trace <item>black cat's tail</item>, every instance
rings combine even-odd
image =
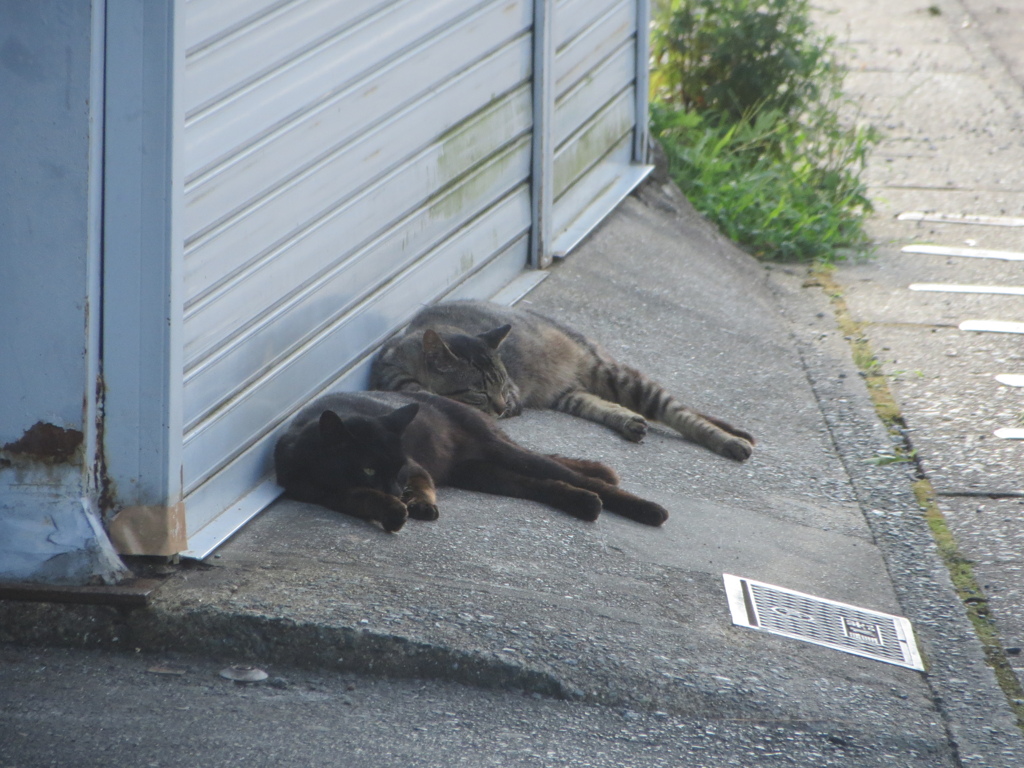
[[[596,497],[600,504],[610,511],[648,525],[661,526],[668,518],[668,512],[660,505],[634,495],[597,477],[582,473],[551,457],[533,453],[511,443],[491,447],[493,455],[481,460],[463,463],[449,482],[458,487],[531,499],[553,506],[585,519],[596,519],[596,511],[592,518],[578,514],[564,506],[565,495],[574,498],[583,492]],[[501,481],[501,490],[492,490],[495,478]],[[597,462],[584,462],[593,470]]]
[[[483,460],[465,462],[459,465],[448,479],[449,484],[463,489],[536,501],[561,510],[577,518],[591,522],[597,520],[602,508],[602,500],[598,494],[563,481],[527,476]]]

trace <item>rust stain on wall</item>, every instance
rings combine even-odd
[[[94,485],[98,493],[97,504],[105,523],[109,523],[110,518],[116,510],[116,487],[108,472],[106,456],[105,427],[106,390],[104,377],[100,374],[96,377],[95,396],[96,409],[95,414],[96,446],[93,469],[94,475]]]
[[[76,430],[63,428],[39,421],[30,428],[16,441],[5,444],[1,449],[12,457],[21,457],[53,464],[69,462],[83,443],[83,432]]]

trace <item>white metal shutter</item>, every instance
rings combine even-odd
[[[621,201],[652,169],[643,164],[646,138],[646,114],[647,4],[636,0],[560,0],[554,7],[554,109],[552,141],[554,145],[552,241],[552,255],[563,256]]]
[[[519,273],[526,263],[530,220],[532,0],[192,0],[185,4],[184,144],[184,481],[190,556],[203,556],[268,503],[277,490],[267,474],[274,437],[293,411],[329,384],[365,375],[365,355],[423,305],[472,280],[478,295],[488,295]]]

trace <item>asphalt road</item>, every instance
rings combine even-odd
[[[836,731],[813,721],[759,722],[692,717],[558,701],[537,695],[512,694],[426,681],[396,682],[358,676],[271,668],[266,682],[240,685],[218,675],[225,664],[193,657],[0,647],[0,765],[4,768],[107,768],[112,765],[152,768],[175,766],[250,766],[254,768],[308,768],[315,765],[351,768],[528,766],[710,768],[729,766],[948,766],[948,757],[911,738],[886,744],[854,729]]]

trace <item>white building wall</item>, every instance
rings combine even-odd
[[[43,581],[61,584],[116,580],[123,571],[103,531],[98,514],[96,406],[98,381],[99,237],[98,219],[102,41],[103,5],[80,0],[41,0],[0,3],[0,106],[0,145],[0,336],[0,581]]]

